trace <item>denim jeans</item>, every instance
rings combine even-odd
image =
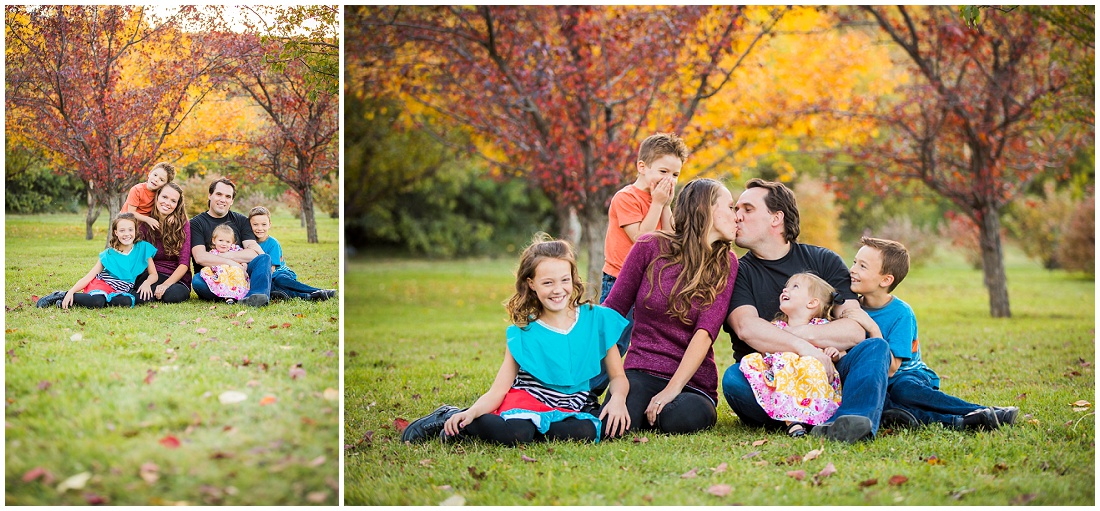
[[[634,310],[632,306],[625,317],[628,322],[616,344],[618,348],[620,356],[624,357],[630,344],[630,338],[633,328],[633,314]],[[609,377],[604,370],[600,374],[590,380],[592,390],[594,397],[599,397],[606,389],[609,383]],[[602,280],[600,301],[601,305],[606,299],[612,288],[616,278],[604,273]]]
[[[947,427],[954,427],[956,418],[983,407],[944,393],[934,386],[928,375],[915,371],[896,374],[894,381],[888,385],[886,402],[884,409],[898,408],[909,412],[914,415],[921,424],[940,423]]]
[[[842,382],[842,402],[832,419],[845,415],[856,415],[870,418],[873,435],[877,430],[886,396],[887,376],[890,359],[889,345],[881,338],[872,338],[863,340],[835,364]],[[722,383],[722,390],[728,404],[741,421],[748,426],[778,430],[786,427],[784,422],[770,418],[757,401],[747,380],[736,362],[725,371]]]
[[[295,298],[310,299],[310,293],[321,290],[297,281],[297,275],[292,270],[284,266],[275,270],[272,274],[272,292],[281,292],[285,294],[290,298]]]
[[[269,297],[272,283],[270,257],[266,254],[262,254],[252,259],[247,265],[246,270],[249,276],[249,291],[245,297],[262,294]],[[202,278],[199,272],[194,272],[192,280],[192,287],[199,299],[215,301],[222,299],[211,292],[207,284]]]

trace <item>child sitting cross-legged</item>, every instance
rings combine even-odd
[[[880,329],[891,350],[892,358],[886,398],[881,421],[884,426],[918,426],[937,422],[950,429],[996,429],[1002,425],[1012,425],[1019,413],[1018,407],[988,407],[968,402],[940,391],[940,377],[922,361],[915,314],[909,305],[891,293],[907,274],[911,262],[905,246],[896,241],[864,237],[850,269],[852,291],[861,295],[860,301],[863,308]]]

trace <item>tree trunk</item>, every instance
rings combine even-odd
[[[108,230],[110,229],[110,224],[117,217],[121,210],[122,205],[125,199],[121,193],[117,191],[110,191],[108,194],[104,203],[108,213]],[[109,246],[110,234],[108,231],[105,242],[105,247]]]
[[[557,213],[558,225],[560,232],[556,238],[569,241],[579,252],[580,248],[578,244],[581,238],[581,226],[575,206],[568,206],[564,209],[558,208],[556,212]]]
[[[90,240],[94,239],[94,233],[93,226],[100,213],[100,204],[94,190],[94,183],[87,181],[85,183],[85,189],[87,200],[86,227],[86,240]]]
[[[979,222],[979,241],[981,249],[983,265],[984,284],[988,291],[990,303],[990,310],[992,317],[1011,317],[1001,238],[1001,226],[999,218],[999,212],[991,208],[986,208],[980,211],[981,216]]]
[[[584,250],[588,257],[588,266],[586,276],[586,297],[596,302],[599,298],[602,279],[604,260],[604,243],[609,219],[606,210],[589,205],[581,217],[581,233]]]
[[[301,217],[307,232],[307,243],[318,243],[317,231],[314,212],[312,191],[311,187],[307,186],[299,191],[301,198]]]

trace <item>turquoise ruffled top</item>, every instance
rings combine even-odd
[[[129,254],[123,254],[113,248],[107,248],[99,254],[99,259],[105,270],[118,279],[133,283],[140,274],[148,268],[148,261],[156,254],[157,250],[152,244],[144,241],[136,242]]]
[[[578,309],[577,322],[567,331],[562,331],[537,321],[530,323],[525,329],[512,325],[506,331],[507,345],[518,365],[548,387],[556,391],[568,394],[591,390],[590,380],[601,372],[601,364],[608,350],[615,345],[628,321],[615,311],[601,306],[582,305]]]

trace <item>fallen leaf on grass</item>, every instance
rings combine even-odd
[[[889,480],[889,484],[893,486],[899,486],[906,483],[909,479],[905,476],[901,475],[893,475]]]
[[[786,458],[786,464],[791,465],[802,462],[803,460],[803,456],[796,454],[792,454]]]
[[[44,380],[38,384],[37,388],[42,391],[46,390],[52,386],[52,383],[48,381]]]
[[[836,472],[836,469],[832,462],[829,462],[819,473],[814,476],[814,480],[815,484],[820,485],[824,479],[830,476]]]
[[[1075,412],[1081,412],[1088,411],[1089,409],[1089,407],[1074,407],[1071,409]]]
[[[284,323],[280,326],[283,328],[291,328],[291,323]]]
[[[84,338],[83,337],[82,333],[78,332],[70,336],[70,340],[75,342],[76,341],[80,341]]]
[[[230,459],[234,457],[235,454],[218,451],[211,454],[210,458],[215,460],[220,459]]]
[[[408,426],[410,422],[402,418],[395,418],[393,421],[393,425],[395,429],[398,433],[403,433]]]
[[[144,379],[144,383],[147,384],[151,384],[153,381],[157,372],[154,370],[149,369],[151,370],[147,370],[147,375]]]
[[[680,477],[685,479],[698,477],[697,476],[697,470],[693,468],[689,471],[681,475]]]
[[[241,392],[235,391],[227,391],[220,394],[218,398],[222,404],[229,404],[238,403],[247,400],[247,395]]]
[[[878,483],[877,478],[873,478],[861,482],[859,483],[859,487],[864,488],[876,485]]]
[[[716,467],[711,469],[715,474],[724,473],[728,468],[728,464],[724,462],[723,462]]]
[[[445,380],[449,380],[455,376],[457,374],[455,373],[446,373],[442,375]]]
[[[422,459],[420,460],[419,461],[419,465],[423,467],[430,468],[432,461],[431,459]]]
[[[722,497],[729,495],[731,493],[732,489],[730,485],[723,484],[713,485],[705,491],[710,494],[715,496]]]
[[[957,500],[961,500],[964,496],[977,490],[974,489],[965,488],[960,490],[952,492],[950,495],[953,498]]]
[[[947,463],[933,454],[924,460],[930,465],[944,465]]]
[[[1091,406],[1091,403],[1085,400],[1079,400],[1072,403],[1071,402],[1071,406],[1078,407],[1086,407],[1086,408]]]
[[[534,458],[529,457],[525,455],[521,455],[521,457],[522,461],[532,463],[537,462],[538,460]]]
[[[58,485],[57,490],[58,492],[63,493],[72,489],[82,489],[91,477],[91,472],[81,472],[66,479]]]
[[[139,476],[147,483],[151,485],[159,479],[159,467],[155,464],[151,462],[147,462],[142,464],[139,470]]]
[[[323,392],[323,398],[326,400],[333,401],[339,399],[339,394],[337,390],[332,388],[326,388]]]
[[[55,480],[55,477],[47,470],[41,467],[35,467],[25,473],[22,477],[22,482],[28,483],[40,478],[42,478],[42,483],[48,485],[52,484]]]
[[[243,311],[239,311],[233,316],[236,317],[240,317],[246,314],[246,311],[242,310]]]
[[[809,451],[804,457],[803,455],[803,462],[812,460],[818,457],[823,453],[823,449],[817,449]]]
[[[99,495],[95,493],[90,492],[84,494],[84,498],[87,504],[92,505],[103,505],[108,503],[107,498]]]
[[[180,447],[180,443],[179,439],[171,435],[163,437],[159,442],[160,444],[165,446],[165,447],[174,449]]]
[[[800,481],[805,478],[805,470],[795,470],[786,472],[786,475]]]
[[[326,500],[328,496],[328,492],[324,491],[317,491],[313,492],[309,492],[306,497],[307,501],[318,504],[322,503]]]
[[[757,447],[765,444],[768,443],[768,439],[763,439],[755,441],[752,444],[753,447]]]
[[[761,453],[758,451],[754,451],[749,453],[742,456],[741,459],[749,459],[757,456]]]
[[[465,506],[465,500],[463,496],[457,495],[453,495],[438,504],[441,506]]]
[[[260,401],[260,405],[263,406],[277,402],[277,398],[275,396],[271,395],[265,395]]]
[[[322,455],[312,460],[309,464],[309,466],[313,467],[317,467],[322,465],[326,462],[326,457]]]
[[[201,334],[205,334],[207,331],[207,329],[205,328],[198,328],[197,330],[196,328],[196,333]]]
[[[634,437],[633,440],[634,443],[646,443],[649,441],[647,437]]]
[[[289,374],[292,380],[305,377],[307,372],[302,368],[298,366],[294,366],[289,370]]]
[[[486,476],[484,471],[479,472],[474,466],[469,466],[468,471],[472,477],[476,480],[483,480]]]
[[[1029,503],[1037,497],[1037,494],[1023,494],[1012,499],[1009,505],[1021,505]]]

